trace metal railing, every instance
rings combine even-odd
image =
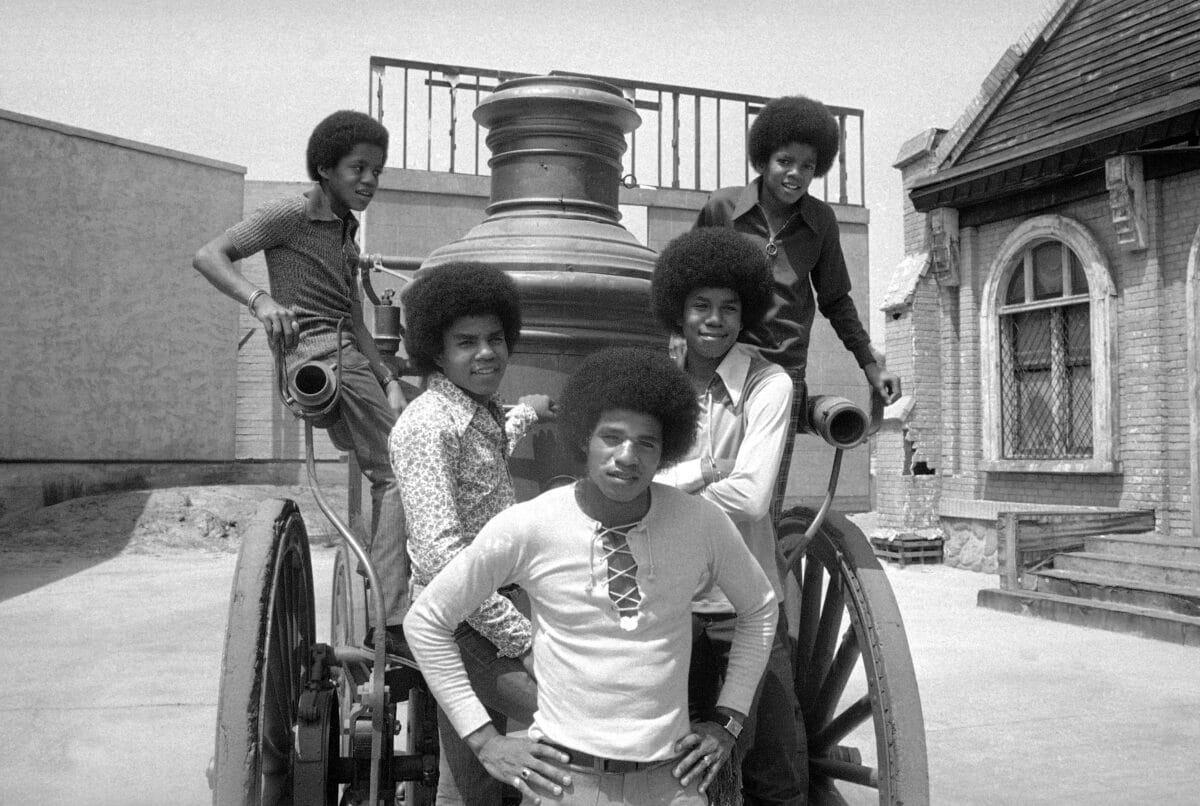
[[[623,181],[627,187],[657,187],[709,191],[724,185],[745,184],[755,174],[746,157],[746,137],[753,120],[768,97],[554,70],[551,75],[578,76],[602,80],[619,88],[642,116],[642,126],[627,136],[628,147],[623,158]],[[409,169],[487,175],[486,133],[472,118],[474,108],[503,81],[532,74],[372,56],[370,60],[369,113],[388,126],[392,139],[388,164]],[[839,123],[841,146],[833,167],[826,176],[813,182],[810,193],[831,203],[865,206],[863,110],[826,104]]]

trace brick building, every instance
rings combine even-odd
[[[905,258],[895,271],[884,305],[888,364],[905,378],[907,398],[897,406],[877,441],[875,465],[881,526],[903,531],[938,527],[946,538],[947,562],[988,572],[1004,564],[1003,539],[998,550],[996,518],[1004,512],[1126,516],[1152,511],[1155,539],[1165,543],[1195,541],[1200,532],[1196,503],[1200,480],[1200,402],[1197,274],[1200,250],[1200,3],[1171,0],[1062,0],[1011,47],[989,75],[979,95],[952,128],[927,130],[905,144],[896,162],[906,188]]]

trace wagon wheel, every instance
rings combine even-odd
[[[361,646],[367,626],[364,579],[356,570],[356,561],[344,544],[339,546],[336,553],[333,573],[331,607],[331,641],[334,646]]]
[[[793,659],[797,695],[805,724],[809,757],[810,803],[845,803],[916,804],[928,802],[928,776],[924,728],[920,699],[907,641],[896,600],[882,568],[861,531],[841,515],[830,513],[791,571],[800,589],[792,605],[799,607],[799,617],[792,630],[796,637]],[[779,525],[779,538],[786,543],[799,539],[813,521],[814,512],[798,507],[785,513]]]
[[[315,619],[308,540],[302,519],[294,501],[273,499],[263,503],[245,532],[234,576],[224,650],[218,706],[213,801],[218,806],[288,804],[292,802],[294,726],[297,720],[297,707],[315,639]]]

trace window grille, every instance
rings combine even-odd
[[[1009,459],[1069,459],[1093,457],[1093,386],[1089,300],[1086,276],[1078,257],[1063,243],[1049,240],[1025,249],[1012,270],[1005,295],[1005,304],[999,309],[1002,435],[1003,457]]]

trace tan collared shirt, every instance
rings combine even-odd
[[[793,391],[792,381],[780,367],[762,357],[755,348],[737,342],[725,356],[699,400],[701,408],[696,444],[683,462],[659,472],[656,480],[688,490],[703,486],[703,468],[719,460],[733,460],[733,470],[719,480],[702,487],[697,493],[718,505],[734,521],[748,547],[766,573],[780,602],[783,598],[775,532],[769,512],[789,421]],[[727,612],[732,609],[725,597],[715,590],[706,592],[694,603],[696,612]]]

